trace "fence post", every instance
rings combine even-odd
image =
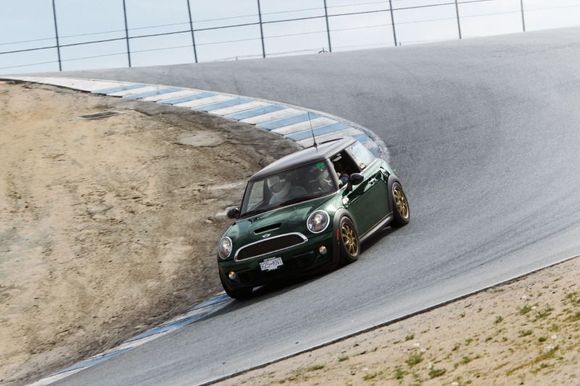
[[[521,12],[522,24],[523,32],[526,32],[525,15],[524,8],[524,4],[523,0],[520,0],[521,8]]]
[[[128,62],[128,67],[130,68],[132,67],[130,49],[129,39],[128,28],[127,17],[126,4],[126,0],[123,0],[124,21],[125,27],[125,37],[127,50]]]
[[[198,63],[198,60],[196,47],[195,36],[193,27],[192,12],[191,14],[190,0],[185,0],[187,1],[187,5],[189,18],[190,29],[194,56],[195,63]]]
[[[60,46],[58,28],[57,18],[56,11],[55,0],[52,0],[53,16],[54,21],[54,25],[56,41],[57,54],[58,58],[59,71],[63,72],[62,71],[62,63],[60,50]]]
[[[395,23],[394,18],[394,13],[392,4],[392,0],[389,0],[389,5],[391,20],[393,36],[394,41],[394,45],[395,47],[398,46],[396,31]]]
[[[260,0],[257,0],[258,13],[259,17],[260,32],[262,49],[262,57],[264,58],[266,57],[265,48],[264,37],[263,28],[262,17]]]
[[[455,0],[456,16],[457,20],[458,32],[459,39],[462,39],[462,35],[460,19],[459,10],[458,0]]]
[[[331,38],[329,26],[329,18],[328,13],[327,0],[324,0],[324,7],[326,24],[327,34],[328,44],[329,48],[329,52],[332,52]]]

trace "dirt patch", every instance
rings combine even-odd
[[[245,179],[277,157],[294,151],[296,147],[286,141],[248,126],[170,107],[115,99],[45,86],[0,82],[0,383],[19,384],[114,346],[124,339],[187,309],[193,304],[220,290],[215,261],[215,241],[228,222],[223,213],[225,207],[239,203]]]
[[[225,381],[221,385],[277,385],[281,384],[306,385],[488,385],[580,385],[580,291],[578,279],[580,275],[580,257],[509,284],[497,287],[401,322],[371,331],[329,346],[288,359]]]

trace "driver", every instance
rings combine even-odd
[[[291,184],[288,180],[281,179],[277,182],[273,182],[270,186],[271,197],[270,200],[270,204],[276,204],[285,201],[287,196],[289,195]]]
[[[324,162],[318,162],[318,163],[310,167],[307,172],[306,176],[307,182],[307,186],[310,194],[317,195],[330,192],[334,188],[327,166]]]
[[[333,165],[335,169],[336,174],[339,176],[339,187],[341,187],[348,183],[349,178],[348,174],[344,172],[343,168],[340,162],[335,162]]]
[[[293,183],[293,177],[290,173],[285,175],[272,177],[268,182],[271,194],[271,197],[269,201],[270,205],[275,205],[307,194],[304,188]]]

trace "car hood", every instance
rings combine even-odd
[[[236,248],[247,243],[282,234],[297,232],[303,233],[307,237],[306,221],[310,213],[329,199],[329,195],[321,198],[310,200],[285,207],[279,208],[246,218],[237,220],[228,230],[225,235],[231,238]]]

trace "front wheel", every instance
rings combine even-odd
[[[247,299],[251,297],[253,292],[253,288],[251,287],[233,288],[228,285],[227,280],[220,271],[220,275],[219,273],[221,283],[227,295],[234,299],[239,300],[243,300]]]
[[[360,245],[359,238],[353,223],[348,217],[342,217],[339,223],[340,235],[340,246],[341,258],[343,262],[347,264],[353,262],[357,260],[360,252]]]
[[[408,201],[406,196],[400,183],[395,181],[392,185],[392,198],[394,219],[393,222],[393,226],[397,227],[401,227],[407,225],[410,220],[410,210]]]

